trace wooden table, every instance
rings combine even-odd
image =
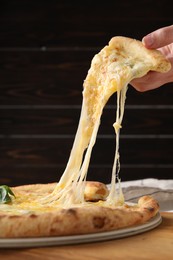
[[[126,238],[118,239],[110,241],[104,242],[83,244],[79,245],[64,246],[46,247],[38,248],[16,249],[0,249],[0,259],[4,260],[19,259],[25,260],[32,259],[40,259],[44,260],[55,259],[61,260],[62,259],[83,260],[120,259],[149,259],[166,260],[173,259],[173,213],[168,213],[164,212],[161,213],[163,220],[161,224],[156,228],[150,231],[137,235]]]

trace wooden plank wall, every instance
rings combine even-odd
[[[140,39],[146,34],[156,29],[173,23],[173,16],[170,1],[137,0],[111,1],[80,1],[37,0],[33,1],[27,0],[1,0],[0,7],[0,183],[10,185],[33,183],[44,183],[58,180],[63,172],[69,156],[78,123],[82,99],[82,86],[93,56],[103,47],[107,44],[111,37],[121,35]],[[121,180],[128,180],[152,177],[161,178],[173,178],[173,84],[170,83],[157,90],[144,93],[139,93],[130,86],[128,90],[125,113],[120,141],[121,169],[120,174]],[[97,141],[92,154],[91,163],[88,174],[88,179],[103,181],[108,184],[110,180],[115,146],[115,137],[112,125],[115,120],[116,95],[111,97],[104,111]]]

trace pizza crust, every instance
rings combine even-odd
[[[144,46],[142,42],[138,40],[126,37],[121,36],[117,36],[112,38],[109,42],[109,47],[110,45],[112,49],[117,49],[118,53],[122,53],[123,56],[127,58],[131,56],[136,64],[140,61],[142,64],[143,62],[143,66],[146,70],[148,64],[149,70],[155,71],[163,73],[167,72],[171,69],[171,65],[170,61],[166,59],[164,55],[158,50],[152,49],[148,49]]]
[[[138,204],[131,206],[125,203],[123,206],[115,207],[110,207],[100,206],[96,203],[88,203],[83,205],[72,207],[68,209],[57,209],[55,208],[49,212],[40,212],[34,211],[27,213],[14,215],[16,214],[9,215],[0,210],[0,237],[10,238],[11,237],[35,237],[58,236],[63,236],[72,235],[93,233],[114,230],[144,223],[156,215],[159,209],[159,206],[156,200],[149,196],[145,196],[139,199]],[[46,184],[42,185],[29,185],[12,188],[15,193],[31,194],[34,189],[36,194],[39,195],[47,194],[51,192],[55,184]],[[37,187],[37,192],[35,189]]]
[[[99,182],[87,181],[85,186],[84,193],[84,197],[85,201],[92,201],[105,200],[107,197],[109,193],[107,186],[103,183]]]

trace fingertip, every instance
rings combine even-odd
[[[144,36],[142,40],[142,44],[143,43],[145,47],[150,48],[152,48],[154,44],[154,40],[152,36],[152,34],[147,34],[149,35]]]
[[[142,40],[143,45],[146,46],[145,41],[145,37],[143,37]]]

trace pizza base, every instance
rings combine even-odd
[[[100,202],[92,202],[79,206],[77,205],[70,208],[64,209],[54,207],[49,211],[41,211],[33,210],[30,212],[22,214],[8,214],[0,209],[0,237],[6,238],[25,237],[39,237],[62,236],[95,233],[114,230],[141,224],[146,222],[156,215],[159,209],[159,206],[156,200],[149,196],[144,196],[139,199],[138,204],[131,206],[125,203],[123,206],[114,207],[102,206],[99,205]],[[55,184],[38,184],[36,185],[30,185],[20,186],[12,189],[18,197],[18,194],[25,196],[26,194],[34,199],[34,196],[41,197],[51,193]],[[90,185],[95,187],[94,182],[90,182]]]

